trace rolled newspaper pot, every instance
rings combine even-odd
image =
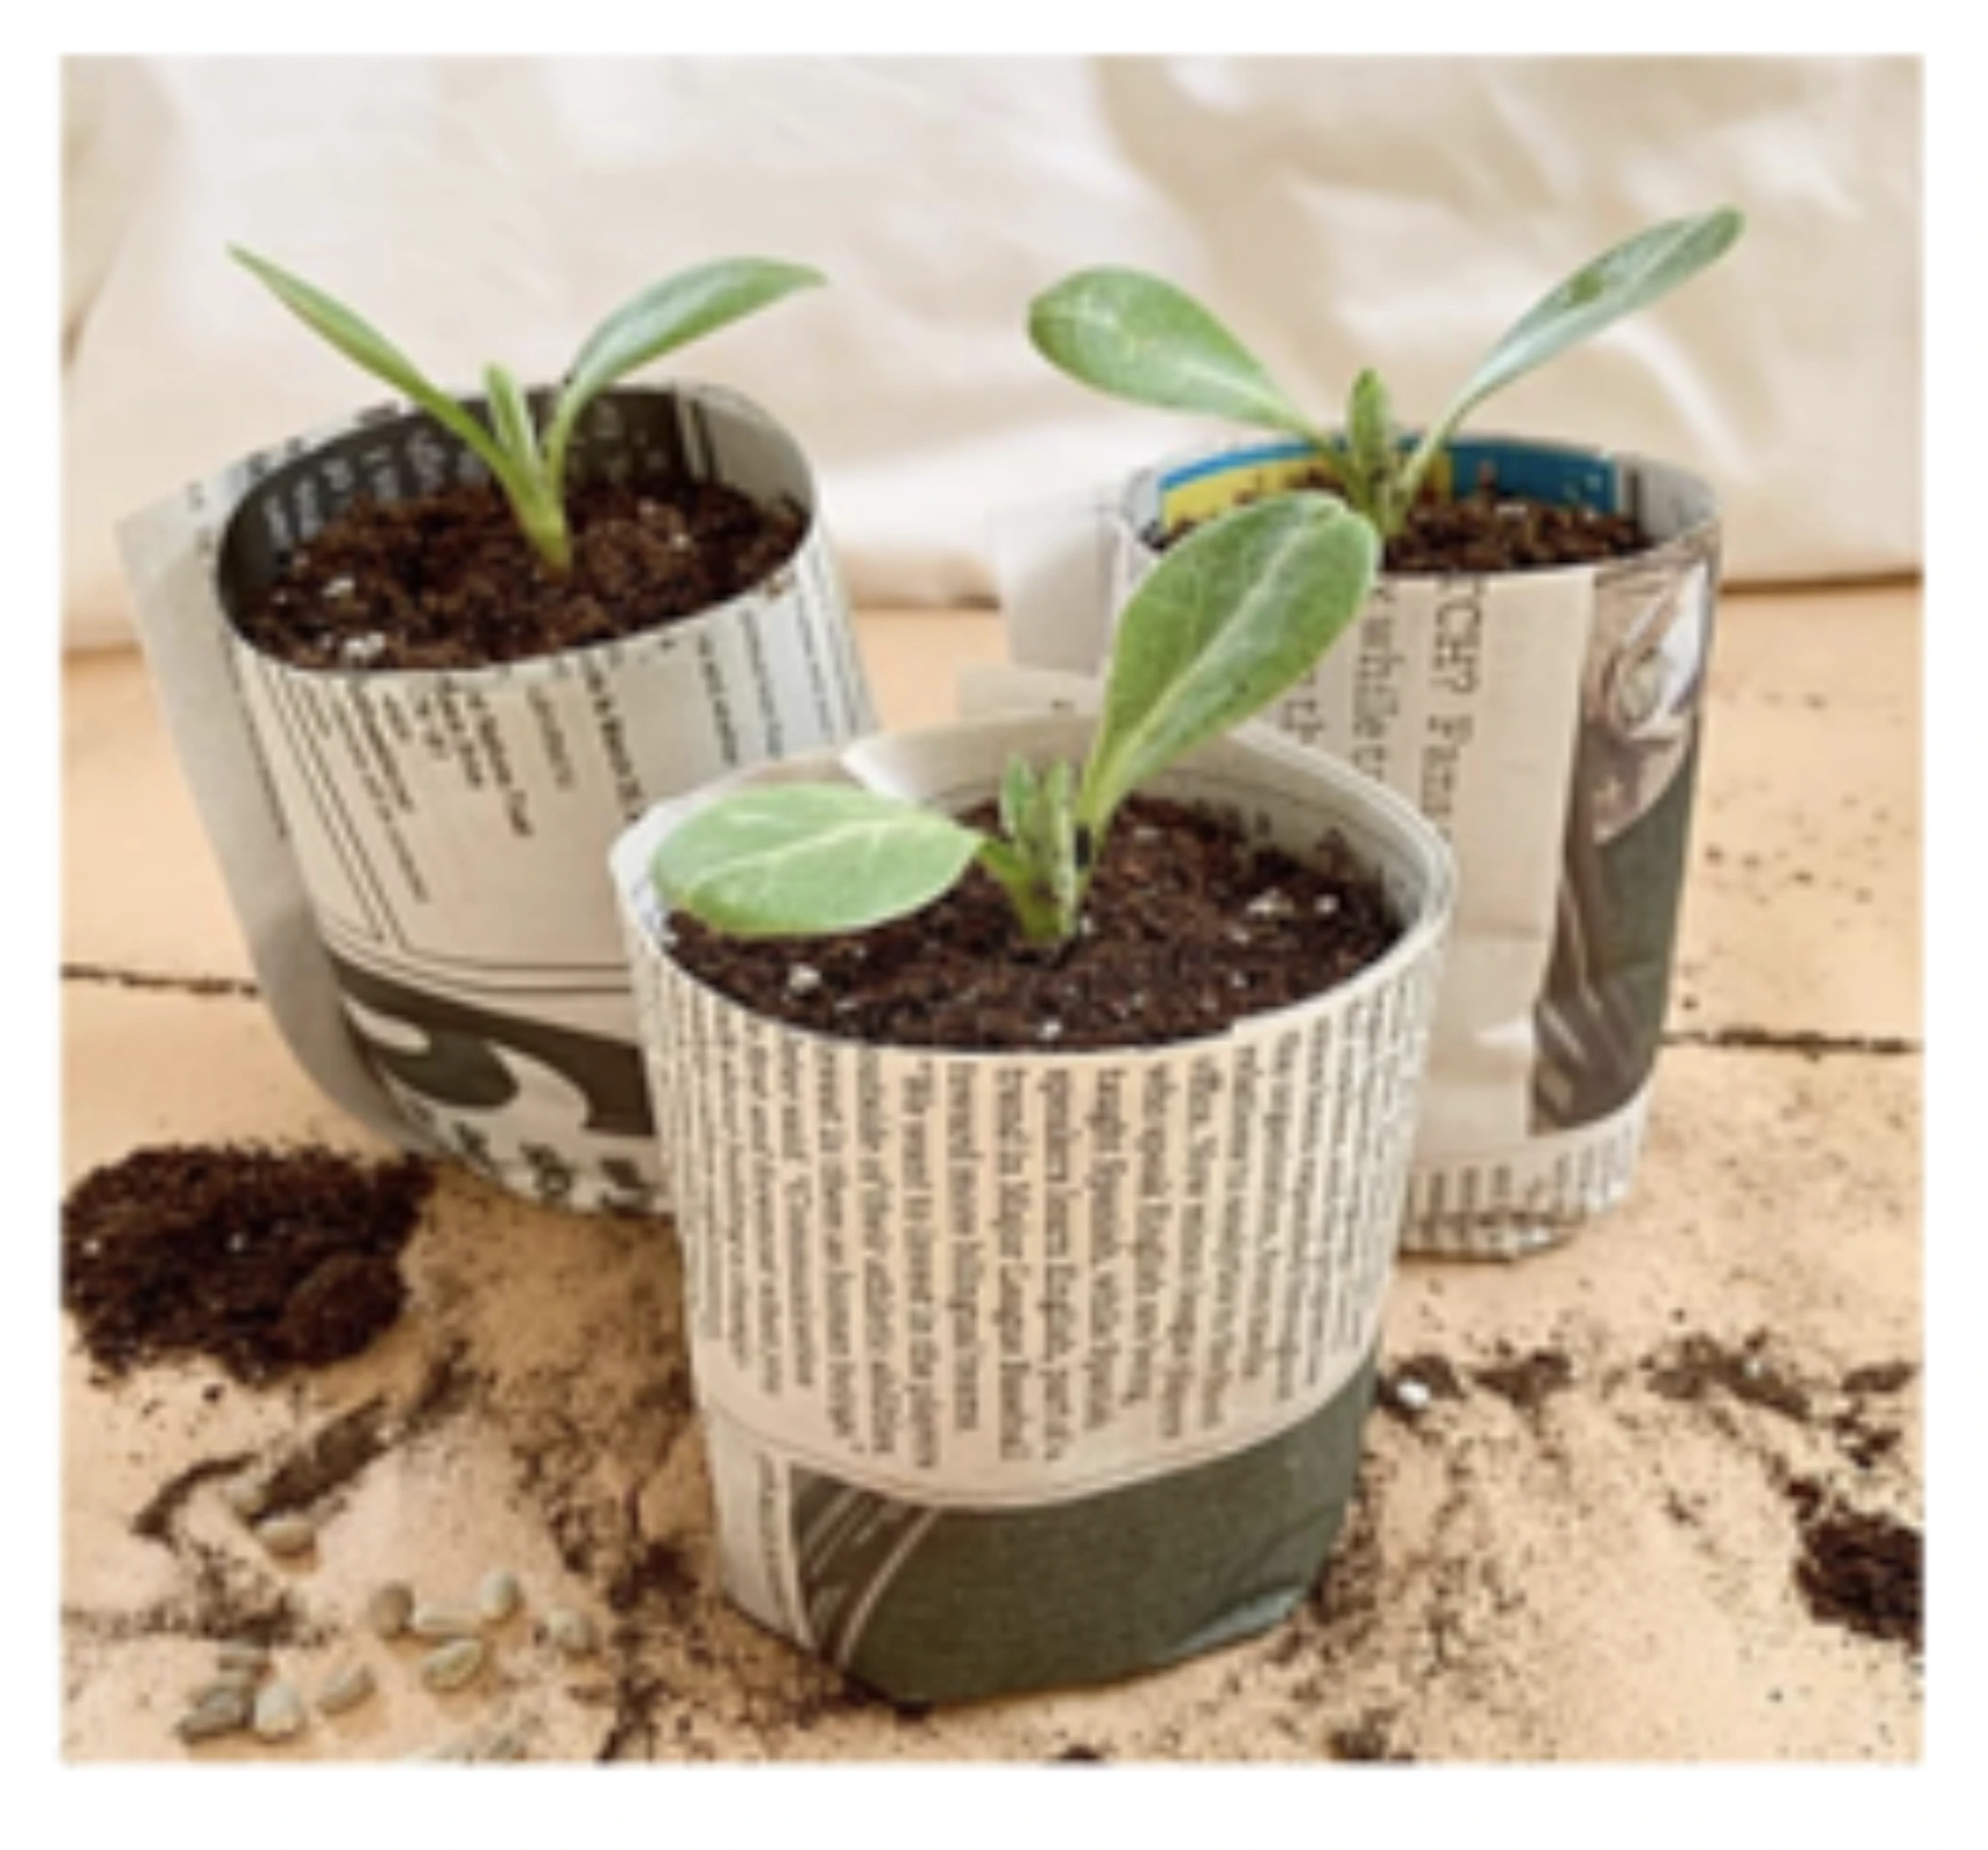
[[[806,459],[792,437],[747,400],[714,388],[681,385],[610,392],[588,409],[572,452],[574,480],[639,479],[655,468],[794,504],[808,522],[800,550],[768,579],[721,605],[619,639],[474,669],[302,670],[257,651],[230,620],[269,586],[290,551],[361,493],[387,502],[483,475],[480,463],[423,415],[373,414],[241,462],[126,523],[120,534],[153,680],[249,942],[266,1000],[301,1062],[332,1097],[391,1136],[459,1159],[521,1194],[571,1207],[653,1211],[665,1201],[616,909],[600,864],[614,835],[656,801],[735,767],[841,740],[873,725],[871,704]]]
[[[1461,872],[1402,1243],[1409,1251],[1514,1257],[1556,1242],[1627,1196],[1637,1164],[1670,985],[1718,577],[1719,523],[1712,490],[1686,472],[1642,459],[1507,438],[1472,438],[1451,446],[1452,478],[1466,485],[1488,466],[1502,492],[1630,514],[1654,543],[1645,552],[1602,563],[1492,575],[1382,576],[1357,623],[1265,717],[1289,736],[1341,757],[1404,795],[1450,836]],[[1069,513],[1061,529],[1012,530],[1005,574],[1011,652],[1017,663],[1092,670],[1107,651],[1115,613],[1156,558],[1159,534],[1293,482],[1317,457],[1303,444],[1259,442],[1173,458]]]
[[[613,850],[685,1263],[690,1333],[727,1592],[748,1613],[896,1701],[948,1702],[1115,1677],[1180,1659],[1270,1626],[1308,1592],[1331,1548],[1355,1484],[1453,873],[1442,839],[1399,799],[1345,767],[1254,728],[1204,749],[1144,788],[1216,808],[1301,857],[1335,838],[1381,879],[1404,929],[1387,955],[1339,987],[1193,1042],[1104,1051],[1019,1053],[880,1047],[797,1029],[735,1005],[671,960],[669,916],[648,875],[657,845],[708,798],[744,781],[835,777],[955,812],[992,794],[1010,755],[1080,757],[1091,725],[1068,715],[988,720],[868,739],[841,752],[750,773],[650,811]]]

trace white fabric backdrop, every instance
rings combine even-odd
[[[311,338],[223,254],[230,241],[257,248],[350,302],[442,381],[467,388],[492,359],[533,380],[556,377],[596,318],[649,280],[706,257],[745,252],[815,263],[832,281],[659,366],[734,385],[790,424],[815,459],[837,548],[858,601],[934,604],[991,596],[987,521],[996,509],[1097,482],[1217,430],[1090,395],[1047,367],[1022,331],[1029,296],[1080,264],[1132,261],[1194,290],[1312,404],[1332,409],[1362,363],[1380,367],[1404,419],[1434,412],[1502,328],[1574,264],[1645,223],[1729,201],[1750,220],[1736,252],[1682,292],[1487,405],[1473,423],[1664,454],[1712,478],[1726,501],[1732,578],[1803,579],[1915,571],[1921,564],[1921,79],[1913,59],[1184,59],[1059,57],[986,59],[112,59],[65,64],[64,637],[91,645],[131,633],[110,531],[116,519],[241,452],[387,395]]]

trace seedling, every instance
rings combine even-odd
[[[1491,395],[1623,317],[1659,299],[1721,256],[1736,241],[1743,223],[1737,210],[1725,207],[1702,216],[1658,224],[1592,260],[1543,297],[1503,335],[1439,417],[1411,443],[1395,426],[1388,393],[1374,370],[1362,370],[1351,388],[1343,431],[1330,431],[1301,410],[1255,357],[1201,304],[1168,282],[1134,269],[1103,267],[1078,271],[1040,295],[1030,306],[1028,327],[1033,343],[1049,361],[1086,385],[1138,402],[1210,415],[1297,436],[1327,453],[1344,498],[1372,522],[1384,540],[1400,533],[1431,468],[1469,413]]]
[[[680,272],[641,291],[603,321],[583,344],[556,395],[543,434],[514,375],[493,364],[483,374],[490,424],[486,427],[366,321],[318,288],[247,251],[231,245],[231,254],[266,285],[283,303],[340,352],[408,397],[461,440],[484,463],[507,498],[525,536],[552,573],[562,577],[571,570],[572,542],[565,505],[564,481],[569,449],[580,414],[605,388],[650,361],[824,278],[811,268],[756,258],[722,259]]]
[[[1006,893],[1026,941],[1039,947],[1062,946],[1076,934],[1090,880],[1114,815],[1133,790],[1190,750],[1241,722],[1302,677],[1360,610],[1371,587],[1380,547],[1371,525],[1331,496],[1302,491],[1245,508],[1196,530],[1146,577],[1121,615],[1097,729],[1080,774],[1068,762],[1010,764],[998,794],[999,834],[990,836],[919,805],[846,785],[794,783],[751,788],[707,804],[667,837],[652,859],[651,873],[664,900],[721,931],[740,936],[809,936],[855,931],[910,914],[941,896],[976,862]]]

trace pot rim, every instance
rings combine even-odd
[[[1722,508],[1712,482],[1688,467],[1643,452],[1517,432],[1473,429],[1452,440],[1457,444],[1497,445],[1612,466],[1661,472],[1677,478],[1704,503],[1704,513],[1666,537],[1636,552],[1608,559],[1516,571],[1452,574],[1502,580],[1551,578],[1658,560],[1672,551],[1694,551],[1722,528]],[[1281,460],[1318,451],[1318,445],[1296,437],[1263,435],[1203,443],[1171,452],[1124,474],[1107,510],[1109,523],[1140,551],[1154,555],[1144,527],[1131,517],[1130,504],[1137,493],[1162,477],[1197,464],[1211,466],[1224,460]],[[1402,573],[1382,571],[1376,574],[1380,581],[1418,582],[1445,575],[1433,573]]]
[[[530,672],[562,673],[561,665],[618,647],[635,646],[664,631],[693,641],[703,632],[741,615],[792,573],[811,547],[826,544],[819,486],[809,456],[796,434],[756,402],[729,386],[687,380],[614,385],[600,395],[600,400],[691,398],[763,425],[789,447],[806,490],[803,537],[787,559],[750,586],[720,602],[621,635],[500,662],[436,667],[303,666],[257,645],[238,629],[226,579],[230,555],[249,505],[261,493],[307,474],[327,445],[366,433],[385,435],[418,423],[430,426],[437,441],[462,449],[458,440],[421,408],[400,400],[378,401],[270,446],[284,457],[278,465],[245,485],[219,525],[210,566],[215,597],[229,643],[280,672],[316,681],[359,682],[385,688],[412,682],[447,687],[487,685],[486,678],[514,679]],[[448,395],[468,408],[485,405],[485,394],[451,389]],[[522,389],[534,401],[556,388],[536,384]]]
[[[1349,978],[1291,1003],[1241,1017],[1219,1032],[1154,1044],[1083,1049],[970,1049],[872,1041],[838,1035],[765,1014],[710,986],[670,956],[669,911],[650,881],[649,861],[668,833],[709,804],[741,788],[771,782],[815,780],[814,765],[828,780],[863,783],[843,758],[882,740],[917,741],[938,736],[1024,735],[1037,742],[1059,732],[1090,737],[1096,722],[1088,715],[1058,714],[998,714],[910,728],[884,729],[848,743],[840,751],[741,768],[678,798],[656,805],[621,832],[609,849],[610,872],[626,926],[644,952],[668,963],[678,978],[692,985],[723,1007],[773,1024],[785,1032],[853,1053],[870,1052],[960,1063],[1137,1064],[1170,1060],[1188,1053],[1270,1033],[1322,1008],[1357,1002],[1365,992],[1385,988],[1417,964],[1441,951],[1455,907],[1458,876],[1453,851],[1441,833],[1398,793],[1340,759],[1290,741],[1259,722],[1249,722],[1189,754],[1163,774],[1237,786],[1238,773],[1207,767],[1203,759],[1237,752],[1312,779],[1330,806],[1326,826],[1342,822],[1345,808],[1361,808],[1419,863],[1425,876],[1414,914],[1386,951]]]

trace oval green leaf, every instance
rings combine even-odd
[[[913,912],[948,891],[982,846],[983,837],[943,815],[852,786],[796,784],[766,786],[722,798],[696,813],[667,837],[650,861],[651,875],[664,900],[719,930],[738,936],[809,936],[857,930]]]
[[[731,258],[697,266],[649,286],[614,311],[587,338],[570,369],[549,445],[557,468],[579,411],[603,389],[643,365],[801,288],[822,285],[827,280],[814,268],[759,258]]]
[[[1305,674],[1360,610],[1372,584],[1381,549],[1371,523],[1331,496],[1303,491],[1280,495],[1230,513],[1171,546],[1139,587],[1120,616],[1101,721],[1078,801],[1078,819],[1100,832],[1128,793],[1187,751],[1249,718]]]
[[[1135,269],[1105,267],[1076,272],[1035,298],[1029,308],[1028,333],[1038,352],[1060,369],[1096,389],[1136,402],[1205,414],[1322,441],[1319,431],[1296,409],[1255,357],[1203,307],[1173,284]]]

